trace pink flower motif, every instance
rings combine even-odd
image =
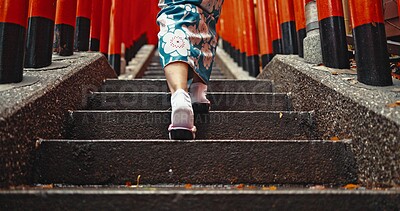
[[[203,64],[206,69],[210,69],[213,59],[213,54],[211,50],[211,46],[207,43],[204,43],[201,50],[203,55]]]
[[[164,52],[171,55],[172,56],[186,56],[188,55],[188,51],[190,48],[189,42],[187,39],[185,32],[179,29],[177,29],[173,32],[168,32],[163,36],[162,40],[165,44],[164,48]]]
[[[217,4],[216,2],[215,7],[217,9],[221,8],[222,5],[224,0],[217,0]]]
[[[189,38],[191,43],[197,45],[201,42],[202,38],[200,35],[199,31],[197,30],[196,26],[191,25],[189,26],[183,25],[182,29],[184,30]]]
[[[212,12],[214,8],[215,0],[203,0],[201,4],[201,6],[207,10],[207,11],[211,13]]]

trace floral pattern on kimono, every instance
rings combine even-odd
[[[158,35],[159,40],[158,47],[162,66],[164,67],[171,63],[180,61],[187,63],[204,82],[208,83],[211,73],[215,55],[217,44],[216,24],[220,15],[222,5],[224,0],[160,0],[159,3],[161,10],[157,18],[157,22],[160,27],[160,31]]]

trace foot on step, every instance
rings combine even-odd
[[[202,113],[206,113],[210,111],[211,105],[210,101],[206,98],[207,85],[200,82],[196,82],[198,83],[192,83],[189,89],[191,99],[192,103],[193,110],[196,112]]]
[[[172,110],[171,119],[171,123],[168,129],[170,139],[175,140],[191,140],[195,139],[196,128],[194,125],[194,114],[189,94],[182,89],[178,89],[171,97],[171,102]]]

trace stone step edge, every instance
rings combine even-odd
[[[282,95],[291,96],[291,93],[277,92],[215,92],[211,91],[213,92],[206,92],[206,94],[214,95],[212,94],[219,95],[224,95],[222,94],[229,95]],[[147,91],[141,92],[113,92],[115,91],[109,92],[98,91],[96,92],[92,92],[87,96],[96,95],[106,95],[117,94],[136,95],[140,94],[145,95],[160,95],[171,94],[171,92],[161,92],[163,91],[151,92]]]
[[[133,143],[138,142],[161,143],[218,143],[243,143],[247,142],[262,143],[322,143],[343,144],[352,144],[352,139],[345,139],[336,141],[328,140],[319,140],[315,139],[311,140],[278,140],[280,139],[272,140],[216,140],[210,140],[212,139],[206,140],[180,140],[158,139],[100,139],[96,140],[72,139],[40,139],[35,142],[37,146],[44,142],[54,142],[58,143],[63,142],[78,142],[82,143],[86,142],[90,143],[99,142],[131,142]]]
[[[272,80],[266,79],[249,80],[241,79],[211,79],[210,82],[226,81],[239,82],[247,82],[251,83],[260,82],[272,82]],[[116,81],[151,81],[159,81],[166,82],[166,79],[145,79],[140,78],[136,79],[107,79],[103,81],[106,83],[109,81],[115,82]]]
[[[218,188],[209,188],[213,190],[204,190],[205,188],[201,188],[202,190],[196,190],[196,188],[190,189],[189,188],[182,190],[156,190],[149,188],[151,190],[139,190],[143,188],[134,188],[124,187],[124,189],[120,188],[101,188],[97,187],[95,188],[83,188],[75,189],[67,188],[39,189],[31,190],[27,189],[23,190],[0,190],[0,195],[19,194],[33,195],[41,193],[63,195],[80,194],[84,195],[93,194],[99,195],[116,194],[116,195],[123,194],[135,195],[152,194],[179,194],[186,195],[195,194],[193,195],[202,194],[212,195],[225,194],[233,194],[246,195],[250,194],[265,195],[279,195],[283,194],[296,195],[329,194],[336,195],[340,194],[353,195],[391,195],[395,194],[400,196],[400,189],[376,190],[357,190],[337,189],[315,190],[310,188],[287,190],[248,190],[244,189],[222,190],[218,190]],[[170,189],[168,188],[158,188],[156,189]]]
[[[70,116],[74,113],[114,113],[112,112],[119,113],[141,113],[145,112],[150,113],[171,113],[171,111],[159,110],[77,110],[73,111],[69,111]],[[301,114],[307,114],[311,115],[310,117],[312,118],[314,114],[314,111],[211,111],[207,114],[200,114],[203,115],[208,115],[214,113],[263,113],[280,114],[284,115],[285,114],[294,114],[292,113]]]

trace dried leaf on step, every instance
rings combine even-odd
[[[277,188],[276,186],[272,186],[266,187],[265,186],[261,189],[264,190],[274,191],[278,189]]]
[[[42,188],[45,189],[50,189],[54,188],[53,184],[48,184],[46,185],[39,186]]]
[[[128,187],[131,187],[132,185],[133,184],[129,181],[126,181],[125,185]]]
[[[348,184],[343,187],[346,189],[351,190],[359,188],[361,186],[354,184]]]
[[[279,115],[280,120],[283,116],[283,113],[280,112]]]
[[[386,105],[386,107],[390,108],[394,108],[400,106],[400,100],[393,103],[389,104]]]
[[[334,136],[329,139],[332,141],[339,141],[340,140],[339,137],[335,136]]]
[[[140,181],[140,179],[141,175],[138,175],[137,180],[137,187],[139,187]]]
[[[311,186],[310,189],[317,190],[323,190],[326,188],[324,186],[320,185],[314,185],[316,186]]]
[[[244,188],[244,184],[240,184],[238,185],[237,186],[238,189],[243,189]]]
[[[185,189],[191,189],[192,188],[192,184],[185,184],[184,188],[185,186]]]

